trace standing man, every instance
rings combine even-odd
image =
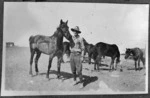
[[[74,85],[77,84],[76,77],[77,73],[78,75],[80,80],[79,83],[81,83],[80,89],[81,88],[83,87],[83,83],[82,70],[82,62],[84,54],[84,50],[85,46],[84,48],[83,38],[78,35],[81,33],[81,32],[78,26],[76,26],[76,27],[71,29],[72,32],[73,30],[74,36],[72,36],[72,38],[74,42],[75,46],[74,44],[74,47],[71,48],[71,52],[70,59],[71,68],[74,78],[74,83],[75,81]]]

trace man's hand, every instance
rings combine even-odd
[[[70,52],[80,52],[82,50],[78,49],[73,48],[69,49],[72,51]]]

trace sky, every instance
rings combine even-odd
[[[28,47],[29,46],[29,42],[28,40],[31,35],[42,34],[42,35],[51,36],[59,25],[61,18],[64,22],[68,20],[68,24],[69,28],[71,34],[73,34],[71,30],[70,29],[78,25],[81,31],[81,36],[86,39],[88,43],[96,44],[98,42],[105,42],[111,44],[117,44],[121,52],[125,52],[126,47],[127,48],[131,48],[136,47],[145,48],[148,41],[148,27],[149,9],[149,5],[147,4],[126,4],[104,3],[84,3],[50,2],[14,2],[4,2],[4,34],[3,32],[5,42],[9,42],[10,41],[15,43],[15,45]],[[68,41],[65,38],[64,41]]]

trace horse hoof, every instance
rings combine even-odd
[[[60,75],[58,75],[57,78],[60,79]]]
[[[32,76],[33,75],[32,72],[28,72],[30,73],[28,74]]]
[[[36,76],[37,75],[40,73],[36,72]]]
[[[47,74],[46,78],[49,79],[49,76]]]
[[[123,69],[120,69],[120,72],[123,72]]]
[[[33,77],[33,74],[30,74],[30,77]]]

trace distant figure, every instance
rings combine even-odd
[[[6,42],[6,47],[13,47],[14,46],[14,42]]]
[[[74,40],[74,45],[71,49],[70,61],[71,67],[72,72],[74,77],[74,81],[73,85],[77,84],[76,77],[76,72],[78,74],[80,81],[78,82],[82,83],[83,82],[82,71],[82,62],[84,54],[84,47],[83,38],[82,38],[78,35],[82,32],[80,31],[78,26],[75,26],[77,27],[70,29],[73,31],[74,35],[73,37],[72,35],[73,42]],[[84,87],[83,86],[83,84],[81,84],[80,88]]]
[[[145,52],[142,48],[142,51],[141,49],[136,47],[137,48],[126,48],[125,57],[125,59],[129,58],[131,56],[135,62],[135,68],[136,72],[138,70],[140,70],[140,62],[141,60],[145,69]],[[138,63],[138,69],[137,66],[137,61]]]

